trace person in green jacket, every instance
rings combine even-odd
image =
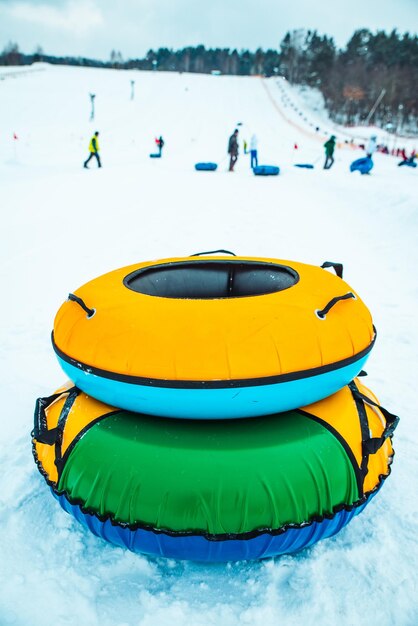
[[[99,168],[101,167],[101,162],[99,154],[99,144],[98,139],[99,133],[100,132],[96,131],[90,141],[89,148],[90,155],[86,161],[84,163],[84,168],[88,168],[88,164],[93,157],[95,157]]]
[[[324,143],[325,153],[326,159],[325,160],[324,169],[330,169],[332,166],[334,162],[334,153],[336,142],[336,138],[333,134],[328,141]]]

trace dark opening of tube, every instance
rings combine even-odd
[[[227,261],[196,261],[157,265],[138,270],[127,276],[123,281],[126,287],[139,293],[152,296],[180,299],[212,299],[256,296],[278,292],[291,287],[298,282],[299,277],[296,271],[288,267],[269,263],[247,261]]]

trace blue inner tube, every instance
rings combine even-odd
[[[253,168],[253,171],[254,175],[261,176],[276,176],[279,174],[280,170],[281,169],[277,166],[267,165],[261,165]]]
[[[306,405],[335,393],[357,375],[364,367],[372,345],[366,351],[345,363],[336,365],[334,369],[327,367],[300,379],[285,374],[269,384],[245,385],[244,380],[238,387],[225,383],[224,387],[216,388],[192,387],[160,386],[156,383],[148,384],[132,383],[96,374],[91,371],[84,371],[81,367],[66,360],[55,348],[60,365],[69,378],[80,388],[93,397],[114,406],[123,406],[127,410],[168,417],[195,419],[228,419],[259,416],[289,410],[295,407],[295,397],[300,406]]]
[[[351,163],[350,168],[350,172],[356,171],[360,171],[362,175],[363,174],[366,174],[370,172],[374,165],[372,159],[368,157],[358,159]]]
[[[405,160],[398,163],[398,166],[406,166],[410,167],[415,168],[417,167],[417,163],[414,161],[410,159],[409,160]]]
[[[195,170],[200,171],[214,171],[216,170],[218,166],[216,163],[212,162],[200,162],[195,164]]]

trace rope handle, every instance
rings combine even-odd
[[[69,293],[68,298],[69,301],[72,301],[76,303],[85,311],[87,315],[87,319],[91,319],[95,314],[97,310],[93,308],[89,308],[85,303],[82,298],[79,297],[72,293]]]
[[[217,250],[202,252],[195,253],[189,256],[200,256],[214,254],[222,253],[227,254],[234,256],[236,256],[236,254],[230,251],[222,249],[218,249],[220,250]]]
[[[315,310],[315,313],[318,318],[325,321],[327,313],[340,301],[351,299],[357,300],[355,294],[351,292],[346,293],[346,294],[332,298],[324,308],[320,310],[319,309]]]
[[[342,279],[343,277],[343,265],[342,263],[338,263],[327,261],[320,266],[320,267],[324,269],[328,268],[332,268],[334,269],[337,276]]]
[[[386,421],[386,425],[382,434],[380,437],[372,437],[363,442],[367,454],[375,454],[382,446],[387,439],[393,436],[394,432],[398,425],[400,420],[399,416],[392,414],[386,409],[375,402],[350,385],[353,394],[365,403],[371,406],[378,408],[383,415]]]

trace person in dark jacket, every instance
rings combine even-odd
[[[238,129],[235,129],[232,135],[230,136],[228,146],[228,153],[230,157],[229,171],[233,171],[236,162],[238,158],[238,154],[239,150],[238,145]]]
[[[336,138],[333,134],[328,141],[324,143],[325,153],[326,159],[325,160],[324,169],[330,169],[332,166],[334,162],[334,153],[336,142]]]
[[[98,139],[99,133],[100,132],[96,131],[90,141],[89,148],[90,155],[86,161],[84,163],[84,168],[88,168],[88,164],[93,157],[95,157],[99,168],[102,167],[100,158],[99,153],[99,146]]]
[[[162,150],[165,143],[161,135],[159,138],[155,140],[158,148],[159,150],[159,155],[161,158],[162,154]]]

